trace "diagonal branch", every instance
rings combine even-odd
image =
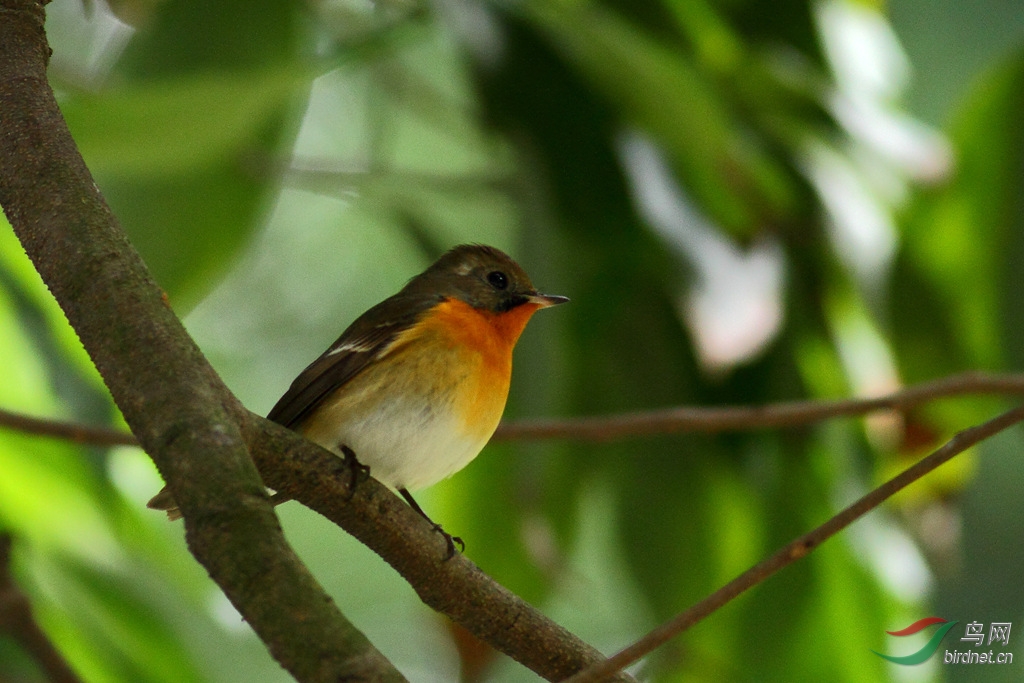
[[[28,0],[0,0],[0,205],[31,260],[72,324],[131,428],[174,491],[183,512],[190,549],[283,666],[301,681],[405,680],[344,617],[288,546],[237,426],[246,413],[220,381],[182,327],[103,200],[72,139],[48,83],[46,69],[50,50],[45,38],[43,2]]]
[[[427,521],[376,480],[367,479],[351,489],[352,474],[346,462],[283,427],[251,414],[243,429],[250,444],[252,455],[267,485],[282,492],[334,522],[376,552],[408,582],[426,604],[451,618],[482,640],[549,680],[558,681],[605,658],[595,649],[549,619],[488,576],[461,553],[446,560],[447,545]],[[628,683],[633,678],[619,671],[610,680]]]
[[[812,531],[796,539],[757,565],[748,570],[706,598],[664,623],[612,657],[568,678],[564,683],[591,683],[608,679],[609,675],[631,664],[696,624],[735,598],[811,552],[827,540],[901,490],[974,445],[1024,420],[1024,405],[1000,415],[984,423],[961,431],[940,448],[864,496]]]
[[[20,645],[25,652],[33,658],[51,683],[81,683],[80,679],[46,635],[35,620],[29,598],[19,588],[15,582],[10,569],[11,552],[13,541],[9,534],[0,534],[0,632]]]
[[[46,83],[45,68],[48,51],[42,31],[42,4],[28,0],[0,0],[0,200],[14,229],[96,363],[131,428],[171,486],[185,516],[189,546],[282,664],[301,680],[335,680],[342,678],[400,679],[388,662],[346,621],[293,554],[282,535],[250,457],[251,452],[267,484],[287,492],[339,524],[372,547],[410,581],[423,600],[552,681],[591,665],[603,666],[600,655],[489,579],[464,556],[445,562],[430,527],[386,489],[372,481],[348,492],[342,462],[292,433],[249,415],[223,386],[180,325],[101,198],[70,137]],[[929,392],[911,396],[827,405],[786,404],[774,414],[764,409],[734,409],[705,430],[735,428],[739,425],[776,426],[889,407],[906,407]],[[572,426],[561,435],[595,439],[686,428],[688,412],[677,409],[643,417],[625,416],[594,428],[594,423]],[[766,576],[798,558],[863,513],[854,510],[816,538],[804,537],[765,564]],[[712,601],[682,614],[655,637],[671,637],[717,608]],[[722,589],[721,605],[764,578],[744,576]],[[613,671],[623,663],[617,657],[606,672],[625,682],[630,677]],[[1019,382],[1003,391],[1021,392]],[[953,391],[941,386],[928,391]]]
[[[397,570],[406,579],[426,604],[445,614],[484,641],[543,676],[556,681],[602,658],[599,652],[548,619],[496,582],[461,555],[442,563],[437,538],[421,517],[375,481],[361,482],[354,495],[347,487],[349,472],[343,467],[339,474],[340,460],[290,433],[269,435],[265,431],[284,429],[252,415],[246,437],[251,444],[253,456],[265,482],[276,490],[287,490],[291,497],[327,517],[363,542]],[[33,433],[104,445],[138,445],[134,437],[119,430],[81,427],[73,424],[28,417],[0,410],[0,424]],[[376,515],[367,514],[367,509],[376,509]]]
[[[380,553],[413,584],[426,602],[459,620],[465,627],[553,681],[603,659],[600,654],[491,580],[463,556],[443,563],[432,528],[384,487],[371,479],[349,496],[342,461],[286,429],[250,415],[226,389],[182,327],[102,199],[67,130],[46,79],[47,46],[43,29],[44,14],[40,0],[0,0],[0,204],[30,258],[72,324],[136,437],[164,476],[184,517],[190,549],[283,666],[301,681],[402,680],[401,676],[341,614],[287,545],[253,462],[254,456],[268,484],[289,493],[335,520]],[[632,681],[628,674],[615,674],[615,680]]]

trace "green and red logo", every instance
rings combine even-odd
[[[896,656],[888,655],[872,650],[877,655],[891,662],[902,665],[916,665],[922,663],[934,655],[946,635],[959,621],[950,621],[937,617],[928,617],[919,620],[904,628],[896,631],[885,631],[890,635],[900,637],[913,635],[935,624],[944,624],[937,629],[928,642],[916,652],[902,656]]]

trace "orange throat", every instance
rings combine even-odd
[[[438,305],[429,312],[421,324],[424,333],[429,328],[455,349],[466,354],[458,364],[477,368],[459,390],[458,411],[467,432],[486,441],[496,428],[504,408],[510,384],[513,348],[529,319],[539,306],[530,302],[503,313],[495,313],[479,310],[459,300],[449,299]]]
[[[448,299],[433,308],[427,318],[429,325],[434,326],[456,343],[461,344],[483,355],[487,364],[500,365],[511,363],[511,354],[514,347],[531,316],[541,307],[537,304],[529,303],[518,306],[507,312],[496,313],[479,310],[457,299]]]

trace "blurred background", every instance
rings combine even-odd
[[[778,0],[309,1],[56,0],[47,7],[52,81],[73,134],[109,203],[205,353],[248,408],[265,414],[294,377],[363,310],[389,295],[451,245],[481,241],[512,252],[543,291],[571,296],[572,304],[536,316],[519,345],[507,418],[593,415],[677,405],[749,405],[876,394],[963,370],[1018,371],[1024,364],[1024,11],[1016,0]],[[599,444],[550,441],[492,443],[467,470],[419,495],[424,508],[467,541],[467,555],[488,573],[603,651],[611,652],[693,603],[964,428],[1008,406],[995,398],[940,401],[906,415],[832,421],[797,429],[637,438]],[[1024,584],[1022,431],[1017,428],[960,456],[810,555],[709,618],[635,669],[654,681],[1017,681],[1024,666]],[[186,550],[181,528],[143,506],[162,484],[145,455],[131,448],[101,450],[0,430],[0,528],[14,536],[13,570],[47,632],[87,681],[289,681]],[[291,542],[348,616],[413,681],[531,681],[534,674],[478,645],[424,606],[387,564],[316,515],[292,502],[278,509]],[[7,227],[0,231],[0,407],[93,424],[122,425],[101,381]],[[872,653],[909,654],[924,645],[932,631],[899,640],[884,633],[933,615],[966,623],[1012,622],[1008,647],[1021,661],[1002,666],[945,666],[941,653],[919,666],[894,666]],[[0,680],[40,681],[39,671],[13,641],[0,638]],[[966,651],[958,625],[943,646]]]

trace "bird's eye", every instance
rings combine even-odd
[[[508,276],[504,273],[500,271],[492,271],[487,276],[487,280],[491,285],[497,289],[502,290],[506,289],[508,286]]]

